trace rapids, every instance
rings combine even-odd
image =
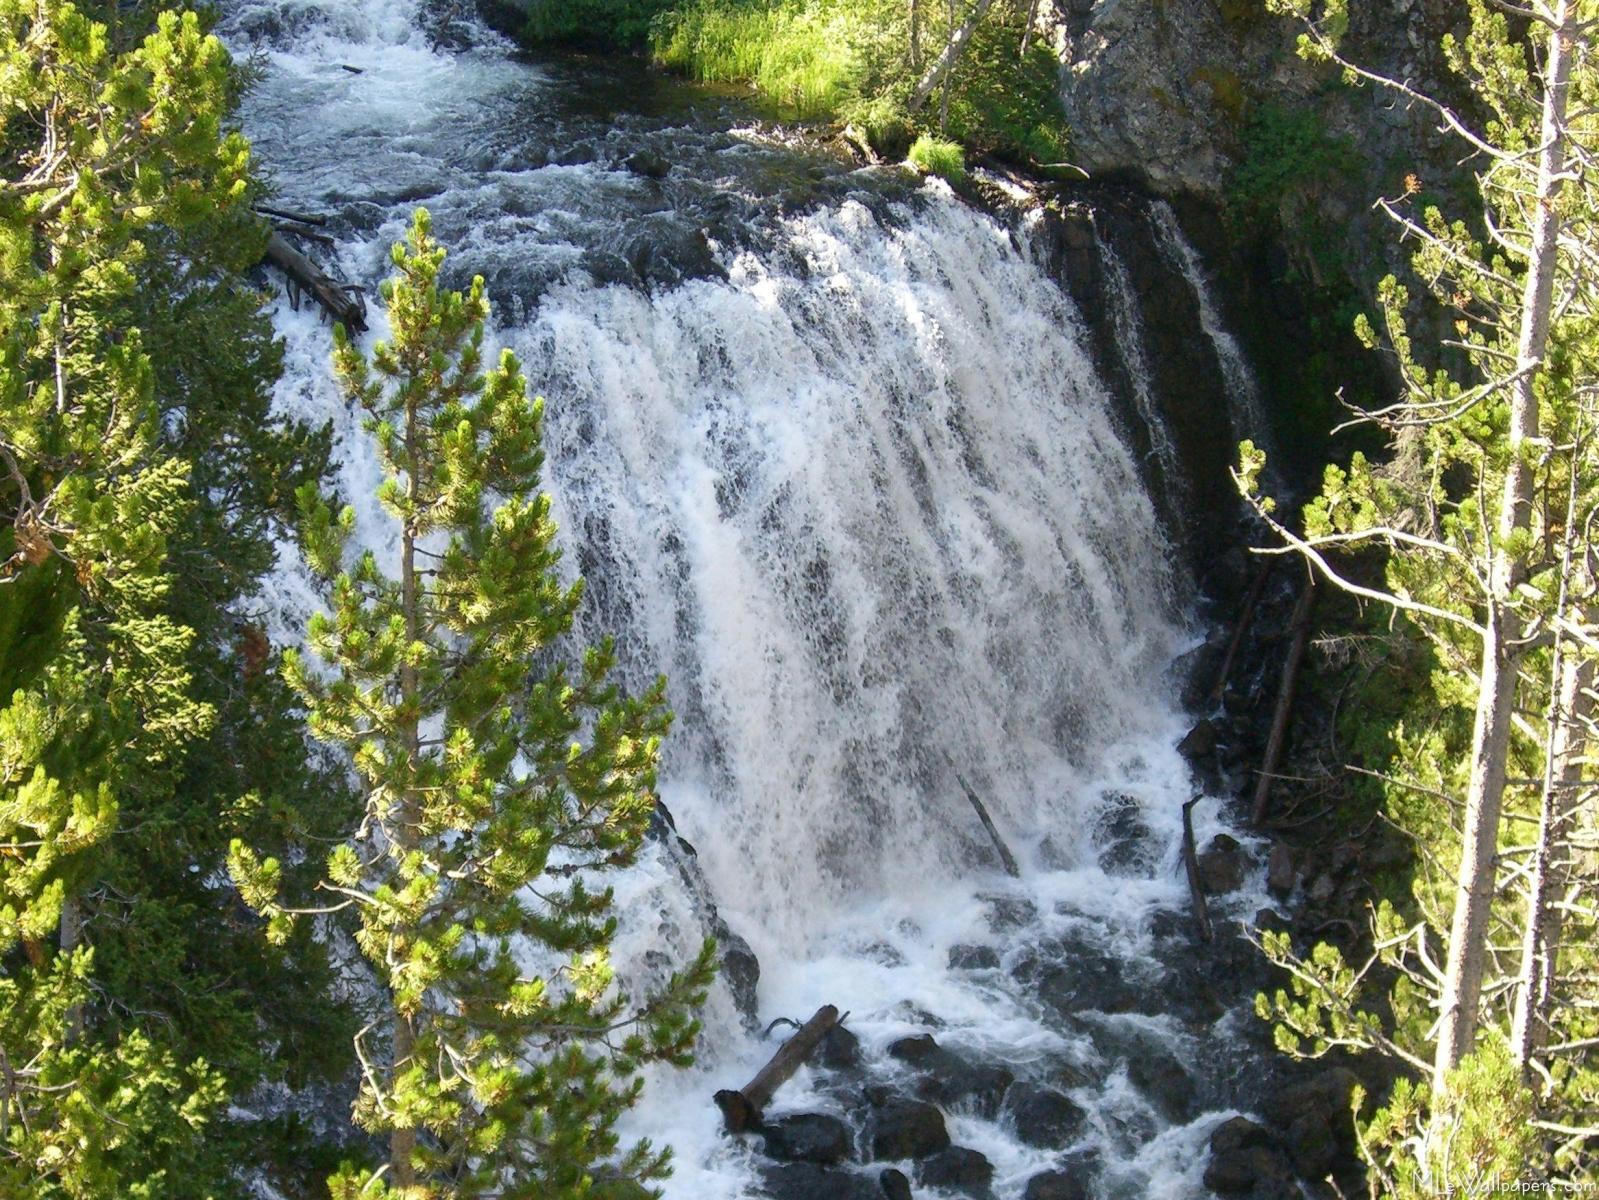
[[[496,309],[491,339],[515,349],[548,407],[549,478],[570,569],[588,579],[584,636],[616,633],[627,680],[667,673],[676,717],[661,792],[726,922],[760,958],[760,1023],[834,1003],[847,1012],[878,1080],[904,1074],[882,1051],[895,1038],[932,1029],[942,1044],[1066,1090],[1088,1117],[1068,1147],[1027,1146],[1006,1119],[952,1110],[951,1137],[992,1161],[996,1197],[1014,1200],[1035,1173],[1064,1161],[1097,1164],[1096,1195],[1200,1196],[1205,1138],[1235,1103],[1235,1017],[1134,1009],[1071,1017],[1039,999],[1039,970],[1113,971],[1154,993],[1172,987],[1163,962],[1188,901],[1178,862],[1181,804],[1196,787],[1174,747],[1188,726],[1168,664],[1199,641],[1189,581],[1125,434],[1128,419],[1142,421],[1170,505],[1182,503],[1181,463],[1151,391],[1137,305],[1113,246],[1101,245],[1116,341],[1134,391],[1120,397],[1095,364],[1084,317],[1049,272],[1024,223],[1005,223],[897,170],[868,169],[776,135],[733,101],[655,77],[639,65],[531,63],[474,26],[450,49],[413,0],[225,0],[223,34],[237,54],[258,54],[265,74],[245,104],[245,127],[285,206],[332,213],[342,273],[372,287],[416,204],[430,207],[456,282],[483,273]],[[720,1135],[710,1092],[742,1082],[770,1053],[718,987],[697,1067],[654,1077],[628,1129],[678,1148],[672,1200],[724,1200],[761,1194],[758,1155]],[[329,375],[326,325],[279,299],[274,315],[288,352],[279,410],[337,427],[340,490],[359,509],[358,538],[385,554],[390,540],[372,495],[376,468]],[[619,885],[624,972],[696,945],[704,918],[680,878],[677,849],[661,841]],[[1199,295],[1204,324],[1244,423],[1258,419],[1258,397],[1176,220],[1156,206],[1149,230]],[[278,640],[294,641],[316,600],[289,547],[265,601]],[[783,1110],[850,1112],[851,1099],[822,1073],[806,1069],[778,1095]],[[1024,864],[1021,880],[1000,874],[956,775],[979,792]],[[1194,1094],[1174,1106],[1143,1066],[1175,1061]],[[991,947],[995,966],[953,970],[952,948]],[[1222,911],[1247,914],[1261,903],[1255,878]],[[1212,803],[1199,808],[1200,838],[1220,830]]]

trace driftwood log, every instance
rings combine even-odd
[[[1268,808],[1271,786],[1279,765],[1285,741],[1298,673],[1308,641],[1311,625],[1311,617],[1317,592],[1316,578],[1311,577],[1306,583],[1297,601],[1291,621],[1291,644],[1283,663],[1274,713],[1264,758],[1255,791],[1251,813],[1251,824],[1258,827],[1264,822]]]
[[[352,333],[366,330],[366,306],[359,289],[331,277],[305,255],[290,244],[282,233],[275,230],[267,245],[265,259],[284,273],[290,283],[290,298],[297,308],[299,294],[308,294],[335,320],[341,323]]]
[[[945,759],[989,836],[1004,869],[1012,877],[1020,877],[1019,867],[1014,857],[1002,838],[980,797],[955,767],[953,761],[946,752]]]
[[[1242,606],[1226,651],[1209,696],[1212,703],[1220,702],[1239,650],[1253,621],[1253,617],[1270,574],[1272,560],[1268,558],[1262,560],[1258,567]]]
[[[264,204],[258,203],[252,206],[256,212],[267,216],[280,218],[298,223],[316,226],[325,226],[328,220],[325,216],[284,209]]]
[[[1201,941],[1209,943],[1213,936],[1206,898],[1199,872],[1191,811],[1204,797],[1196,796],[1182,806],[1183,834],[1183,859],[1191,894],[1196,931]]]
[[[714,1100],[724,1116],[725,1126],[729,1133],[742,1133],[759,1126],[763,1111],[777,1089],[793,1075],[840,1020],[838,1009],[832,1005],[824,1005],[787,1040],[748,1084],[738,1090],[724,1089],[715,1093]]]

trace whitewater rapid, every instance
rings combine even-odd
[[[261,54],[266,73],[246,105],[245,125],[285,204],[334,214],[339,268],[373,288],[416,203],[431,208],[456,280],[484,273],[496,308],[490,340],[514,348],[547,406],[548,471],[568,569],[587,578],[583,635],[616,634],[624,678],[635,686],[665,671],[676,716],[660,789],[728,924],[759,957],[761,1022],[837,1004],[870,1055],[936,1021],[938,1041],[1029,1076],[1071,1065],[1088,1122],[1070,1151],[1093,1152],[1106,1196],[1197,1196],[1205,1139],[1226,1104],[1170,1120],[1086,1030],[1047,1014],[1009,969],[1042,944],[1084,938],[1137,971],[1160,953],[1150,920],[1187,904],[1177,865],[1181,804],[1195,786],[1174,747],[1187,727],[1168,665],[1199,639],[1186,616],[1189,592],[1090,352],[1083,320],[1023,235],[932,184],[782,146],[748,124],[671,96],[641,114],[614,83],[592,110],[572,94],[579,75],[519,61],[481,29],[474,49],[443,51],[405,0],[244,0],[224,5],[229,43]],[[677,1147],[672,1200],[725,1200],[759,1193],[753,1150],[720,1135],[711,1091],[744,1081],[773,1046],[743,1031],[726,988],[716,991],[697,1068],[657,1074],[627,1130]],[[393,536],[373,498],[378,469],[329,375],[327,326],[280,298],[273,315],[287,352],[278,410],[337,430],[339,491],[358,509],[357,540],[387,556]],[[704,928],[670,855],[659,844],[618,885],[623,966],[689,952]],[[992,1161],[996,1196],[1009,1200],[1064,1152],[1027,1147],[1004,1122],[955,1111],[950,1135]],[[1146,431],[1174,496],[1180,469],[1149,392],[1132,297],[1112,297]],[[288,547],[266,600],[273,636],[292,643],[317,600]],[[1228,1036],[1161,1016],[1119,1015],[1178,1054],[1202,1058]],[[1104,867],[1108,805],[1137,815],[1140,869]],[[981,795],[1023,866],[1020,880],[1001,874],[958,779]],[[779,1096],[784,1110],[842,1111],[824,1076],[805,1069]],[[952,948],[991,946],[996,970],[952,971]],[[642,146],[673,164],[665,181],[626,165]],[[1211,304],[1204,332],[1237,353]],[[1200,839],[1221,828],[1210,804],[1199,810]]]

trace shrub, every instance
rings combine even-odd
[[[911,146],[908,157],[910,163],[924,172],[937,175],[952,183],[958,183],[965,176],[965,158],[963,149],[958,143],[942,140],[924,132]]]

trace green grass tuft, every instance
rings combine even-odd
[[[927,173],[938,175],[951,183],[959,183],[965,177],[965,157],[963,148],[957,143],[943,140],[924,133],[911,145],[907,161]]]

